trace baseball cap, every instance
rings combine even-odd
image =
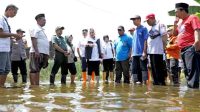
[[[127,31],[134,31],[135,29],[136,28],[131,28]]]
[[[122,30],[125,31],[124,27],[122,26],[118,26],[118,30]]]
[[[64,30],[64,27],[62,26],[57,26],[55,30],[56,31],[62,29],[60,30]]]
[[[130,17],[130,20],[139,19],[140,19],[142,18],[138,15],[134,15],[131,19]]]
[[[145,21],[146,21],[150,19],[155,19],[155,14],[151,13],[152,14],[148,14],[146,17]]]
[[[20,28],[16,30],[17,34],[19,32],[25,33],[25,31]]]

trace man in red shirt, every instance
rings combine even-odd
[[[174,35],[177,35],[178,39],[177,37],[178,44],[181,50],[181,55],[183,60],[184,66],[184,71],[186,76],[187,82],[188,87],[193,88],[199,88],[200,67],[200,21],[198,17],[193,15],[189,15],[188,10],[189,5],[185,3],[177,3],[175,6],[176,10],[175,11],[177,19],[175,20],[174,25]],[[177,25],[179,21],[180,18],[183,21],[178,25]]]

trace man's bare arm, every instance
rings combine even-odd
[[[195,41],[193,45],[194,45],[196,51],[200,51],[200,29],[196,29],[194,33]]]
[[[36,53],[40,53],[39,52],[37,44],[37,38],[33,37],[31,37],[32,44],[34,49]]]
[[[79,56],[79,58],[81,58],[80,51],[79,47],[78,49],[77,47],[77,52]]]
[[[63,53],[67,52],[64,50],[55,43],[54,42],[53,46],[56,50],[62,53]]]
[[[22,36],[18,35],[19,34],[9,33],[5,33],[1,27],[0,30],[0,38],[14,37],[17,39],[22,38]]]
[[[168,36],[167,34],[166,34],[162,36],[163,46],[164,50],[166,48]]]

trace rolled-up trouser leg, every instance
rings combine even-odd
[[[145,82],[148,80],[148,71],[142,71],[142,81]]]
[[[140,68],[140,57],[138,56],[133,56],[132,59],[132,78],[133,82],[135,82],[139,81],[139,77],[137,76],[139,76]]]
[[[188,87],[193,88],[199,88],[199,84],[200,68],[200,52],[196,52],[194,46],[189,46],[191,47],[188,47],[185,49],[181,51],[181,53],[184,65],[185,73],[187,81],[187,83]]]

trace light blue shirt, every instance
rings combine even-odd
[[[128,59],[129,57],[129,53],[132,47],[132,38],[125,34],[123,35],[118,37],[118,38],[114,44],[114,48],[116,52],[116,61],[123,61]]]
[[[141,56],[143,52],[144,47],[144,43],[148,38],[148,32],[147,28],[141,25],[142,26],[138,26],[135,31],[133,37],[132,53],[132,56]]]

